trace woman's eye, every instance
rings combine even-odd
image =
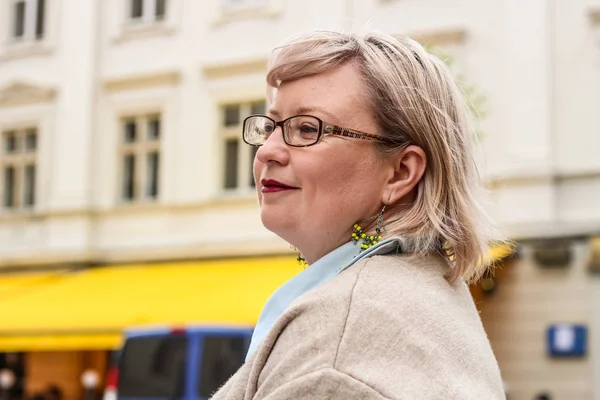
[[[274,130],[274,125],[264,125],[261,130],[261,133],[265,135],[270,135]]]
[[[302,124],[300,127],[300,133],[304,135],[313,135],[318,133],[318,128],[314,126],[307,124]]]

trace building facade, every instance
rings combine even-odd
[[[408,34],[451,57],[453,69],[485,100],[479,104],[482,176],[491,189],[490,210],[507,234],[521,244],[522,252],[497,273],[496,290],[479,301],[482,316],[501,365],[511,399],[527,399],[544,390],[566,398],[600,399],[600,313],[598,309],[598,280],[589,267],[595,237],[600,236],[600,112],[600,0],[530,0],[334,0],[329,2],[281,0],[0,0],[0,127],[2,146],[0,157],[0,269],[8,276],[82,266],[281,255],[289,253],[289,246],[261,226],[251,172],[253,151],[240,140],[240,124],[245,115],[265,110],[265,64],[270,50],[288,36],[309,29],[376,29],[395,34]],[[582,323],[588,328],[588,351],[582,359],[556,360],[545,355],[545,329],[552,323]],[[84,368],[103,365],[101,349],[81,348],[81,353],[63,352],[65,369],[77,374]],[[557,271],[541,268],[536,251],[557,238],[570,256]],[[36,349],[15,345],[0,349],[27,352],[30,365],[46,365],[41,360],[59,357],[48,344]],[[35,389],[36,376],[47,376],[37,366],[28,391]]]

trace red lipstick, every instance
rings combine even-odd
[[[287,185],[276,180],[270,179],[262,179],[261,182],[262,187],[261,190],[262,193],[272,193],[291,190],[300,189],[297,187]]]

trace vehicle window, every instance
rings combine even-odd
[[[207,398],[212,394],[234,374],[244,362],[245,358],[250,342],[250,337],[246,335],[242,336],[207,335],[204,338],[199,371],[200,376],[198,389],[201,397]]]
[[[164,335],[133,338],[127,339],[119,361],[119,376],[118,389],[119,397],[152,397],[173,398],[182,397],[184,393],[185,375],[187,360],[187,351],[188,341],[186,335]]]

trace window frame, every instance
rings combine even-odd
[[[128,0],[125,4],[125,22],[128,27],[137,26],[146,26],[166,23],[169,11],[169,0],[163,0],[165,2],[162,16],[160,17],[155,13],[158,7],[158,3],[160,0],[140,0],[142,3],[142,11],[140,17],[133,17],[134,0]]]
[[[219,106],[219,138],[221,147],[222,165],[219,183],[221,191],[225,194],[237,193],[238,194],[249,194],[254,193],[252,162],[257,148],[247,145],[242,139],[242,125],[244,117],[250,115],[254,104],[263,102],[266,110],[266,99],[257,98],[243,101],[222,102]],[[226,155],[226,141],[237,140],[237,160],[236,181],[237,185],[235,187],[227,188],[226,183],[227,165],[228,161]],[[232,106],[239,106],[239,112],[238,121],[237,125],[225,126],[226,112],[226,108]]]
[[[38,179],[39,173],[38,169],[39,163],[38,157],[39,143],[39,128],[34,125],[27,125],[27,126],[16,128],[4,128],[0,133],[1,146],[0,153],[0,209],[2,213],[26,212],[35,210],[39,203],[39,191]],[[5,200],[5,169],[11,167],[14,169],[13,184],[13,197],[11,207],[7,206]],[[33,199],[31,204],[27,204],[27,185],[26,170],[28,166],[33,166],[34,170],[33,181]],[[10,134],[14,135],[16,143],[16,152],[6,153],[6,137]],[[36,139],[35,146],[30,152],[25,148],[27,141],[27,136],[33,131]]]
[[[24,43],[41,42],[47,37],[47,24],[46,17],[48,13],[47,5],[45,0],[10,0],[7,12],[9,20],[9,24],[7,24],[9,30],[8,35],[9,41],[13,43]],[[15,34],[17,23],[15,12],[15,8],[18,3],[24,3],[23,26],[23,34],[19,36]],[[41,20],[41,33],[37,33],[40,23],[39,17]],[[40,17],[39,8],[40,4],[43,8]]]
[[[162,193],[162,185],[161,162],[163,158],[162,143],[164,132],[164,115],[158,111],[153,112],[148,112],[122,115],[119,119],[118,128],[118,161],[119,165],[118,170],[117,189],[116,193],[119,204],[126,205],[132,204],[155,203],[160,201]],[[124,164],[125,156],[133,155],[134,161],[133,186],[133,194],[131,198],[125,197],[125,171]],[[158,165],[156,173],[156,195],[152,196],[148,194],[147,189],[149,184],[148,169],[148,156],[154,153],[158,154]],[[125,142],[125,130],[126,125],[129,121],[133,121],[135,126],[136,138],[133,142]],[[158,138],[150,140],[148,135],[149,133],[148,125],[154,119],[159,119]]]

